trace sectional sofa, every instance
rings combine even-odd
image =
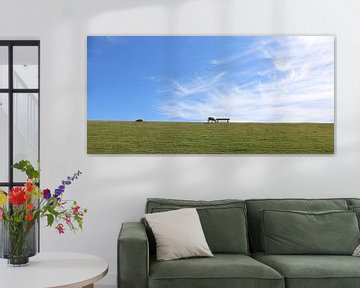
[[[161,199],[148,199],[146,203],[146,213],[162,212],[176,209],[192,207],[197,209],[206,240],[215,257],[184,259],[160,262],[155,260],[156,247],[154,236],[143,220],[137,223],[123,223],[118,240],[118,288],[267,288],[360,288],[360,257],[351,256],[359,241],[359,229],[357,217],[360,212],[360,199],[344,199],[271,199],[200,201]]]

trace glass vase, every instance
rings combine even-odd
[[[28,222],[14,222],[0,221],[1,228],[0,257],[8,260],[8,266],[23,266],[28,265],[29,261],[29,257],[36,255],[37,249],[37,239],[36,235],[37,225],[36,223],[30,227]]]

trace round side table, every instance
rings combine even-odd
[[[0,286],[8,288],[86,288],[94,288],[93,284],[105,276],[108,271],[108,265],[106,261],[99,257],[85,254],[64,252],[64,253],[56,252],[58,253],[39,253],[35,256],[30,258],[29,266],[17,267],[9,267],[5,259],[0,259]]]

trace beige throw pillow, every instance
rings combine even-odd
[[[156,242],[157,260],[159,261],[172,260],[182,258],[208,256],[213,256],[206,241],[198,214],[195,208],[187,208],[171,211],[158,213],[146,214],[144,215],[155,237]]]
[[[359,244],[354,251],[352,255],[353,256],[360,257],[360,244]]]

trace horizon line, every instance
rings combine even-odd
[[[298,124],[304,124],[308,123],[310,124],[314,123],[319,124],[335,124],[335,121],[331,122],[332,121],[324,121],[320,122],[314,121],[287,121],[289,122],[283,121],[230,121],[227,123],[267,123],[272,124],[270,123]],[[146,120],[142,119],[143,122],[151,122],[172,123],[208,123],[208,121],[207,120],[197,121],[172,121],[152,120]],[[136,118],[135,120],[112,120],[92,119],[87,119],[88,123],[89,121],[108,122],[136,122]]]

